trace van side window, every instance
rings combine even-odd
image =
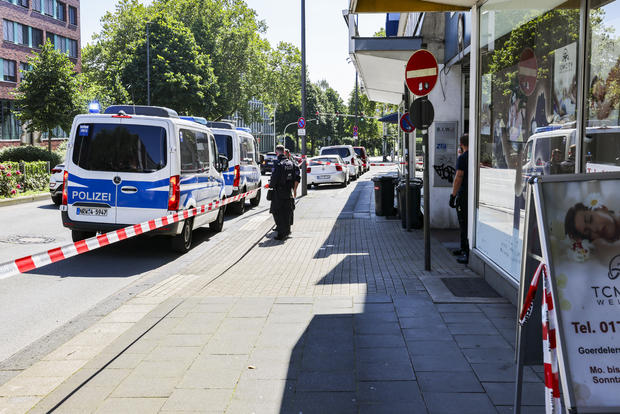
[[[255,149],[253,139],[249,137],[241,137],[240,142],[241,151],[240,152],[240,160],[242,165],[251,165],[255,160]]]
[[[210,150],[209,145],[209,137],[206,133],[200,132],[196,132],[197,143],[196,141],[197,149],[198,159],[202,169],[208,169],[210,165],[210,161],[209,154]]]
[[[201,167],[200,165],[197,147],[197,140],[195,132],[187,129],[180,129],[180,147],[181,169],[181,173],[193,173],[198,171]]]
[[[219,162],[219,153],[216,145],[215,138],[212,134],[209,134],[210,140],[209,139],[211,155],[212,162],[217,163]]]

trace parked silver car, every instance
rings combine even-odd
[[[65,164],[57,164],[51,171],[49,187],[51,198],[54,204],[58,206],[62,203],[63,183],[63,174],[65,170]]]
[[[350,181],[349,174],[349,169],[340,156],[336,155],[330,155],[328,156],[320,156],[311,158],[308,160],[307,173],[307,184],[309,188],[313,185],[317,186],[320,184],[339,184],[345,188]]]

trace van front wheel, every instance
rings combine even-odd
[[[193,219],[189,218],[184,221],[182,230],[180,234],[176,235],[172,238],[172,249],[176,252],[181,253],[185,253],[190,250],[192,241],[192,237]]]

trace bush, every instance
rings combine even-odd
[[[0,164],[0,197],[8,197],[15,196],[21,189],[22,185],[18,183],[21,175],[18,163],[12,162],[5,162]]]
[[[50,163],[50,167],[53,168],[54,166],[63,162],[62,156],[55,152],[50,152],[41,147],[29,145],[28,146],[8,147],[0,152],[0,162],[10,161],[15,162],[22,162],[45,161]]]
[[[27,191],[42,191],[46,189],[49,183],[49,176],[46,161],[38,161],[34,162],[22,163],[20,166],[23,174],[21,174],[19,183],[22,184],[22,190]]]

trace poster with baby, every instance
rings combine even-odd
[[[540,178],[534,187],[537,214],[542,220],[544,231],[540,232],[544,258],[547,263],[558,321],[557,334],[561,382],[563,386],[565,406],[581,412],[620,412],[620,174],[612,173]]]

